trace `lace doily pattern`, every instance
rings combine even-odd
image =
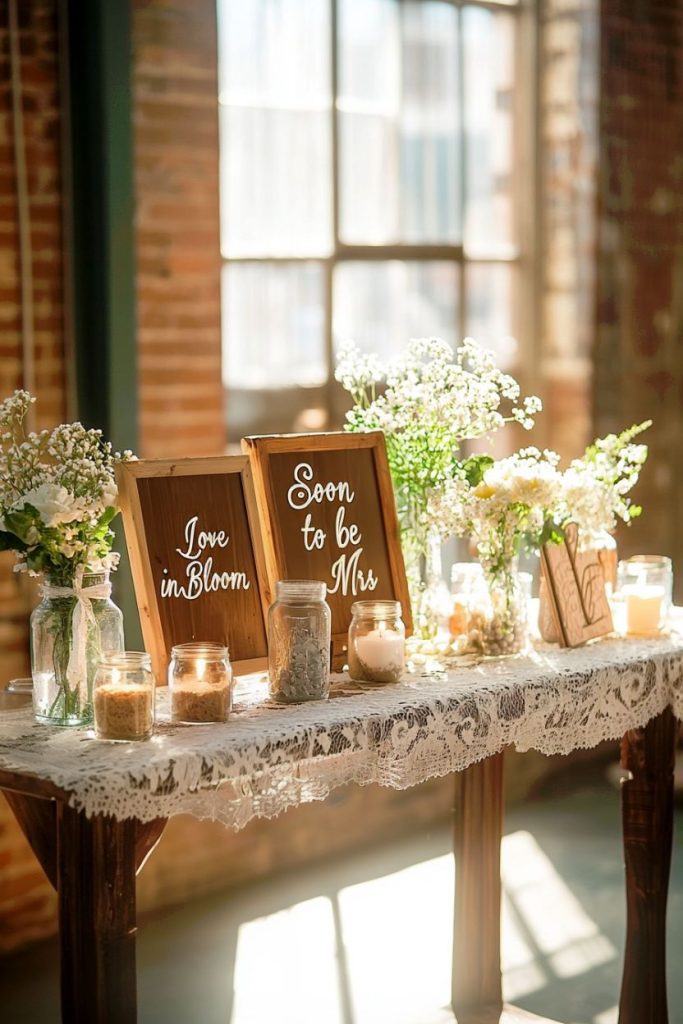
[[[143,744],[97,741],[88,730],[54,729],[35,724],[30,707],[0,712],[0,768],[48,780],[68,794],[71,805],[87,813],[148,820],[184,813],[219,820],[238,830],[256,816],[271,817],[302,802],[325,798],[335,786],[374,783],[401,789],[463,769],[511,745],[522,751],[532,748],[546,754],[564,754],[622,736],[629,729],[642,726],[668,706],[683,718],[683,639],[662,639],[643,641],[609,639],[578,650],[540,649],[528,657],[491,661],[428,676],[413,676],[398,685],[362,690],[337,675],[329,701],[290,706],[269,706],[263,680],[239,683],[233,714],[228,724],[184,727],[170,725],[167,692],[158,692],[157,735]]]

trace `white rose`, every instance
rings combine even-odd
[[[61,486],[51,483],[43,483],[22,496],[19,502],[15,503],[14,508],[21,508],[28,504],[36,509],[43,523],[49,527],[78,520],[83,517],[84,503],[82,498],[77,498]]]

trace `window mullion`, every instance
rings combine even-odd
[[[338,42],[339,22],[338,0],[330,0],[330,72],[331,102],[330,106],[331,132],[333,249],[332,253],[325,261],[325,338],[327,369],[327,394],[328,414],[334,418],[334,356],[333,309],[334,271],[340,244],[340,179],[339,156],[339,124],[337,103],[339,86]]]
[[[460,145],[459,178],[459,213],[461,250],[459,259],[458,288],[458,324],[459,342],[467,335],[467,323],[466,306],[467,302],[466,279],[466,260],[464,244],[464,237],[467,194],[466,182],[467,162],[466,120],[465,107],[465,76],[463,30],[463,12],[461,6],[458,10],[457,54],[457,77]]]

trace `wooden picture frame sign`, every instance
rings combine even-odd
[[[407,632],[412,631],[411,611],[393,490],[382,432],[281,435],[248,437],[241,442],[251,461],[262,530],[270,597],[278,579],[317,579],[328,585],[327,600],[332,612],[333,663],[337,668],[344,662],[353,602],[365,599],[394,599],[400,601]]]
[[[574,647],[613,631],[612,615],[606,593],[604,571],[596,550],[579,551],[578,528],[573,522],[565,528],[565,539],[561,544],[544,544],[541,553],[542,566],[550,605],[555,622],[558,639],[562,646]]]
[[[127,544],[145,644],[151,656],[157,681],[164,682],[172,645],[194,641],[228,643],[233,669],[238,675],[266,667],[267,661],[265,566],[249,460],[243,456],[195,459],[138,461],[119,464],[116,471]]]

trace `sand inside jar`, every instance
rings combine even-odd
[[[397,683],[401,681],[404,673],[404,662],[388,664],[384,669],[368,666],[363,660],[359,658],[353,644],[351,644],[348,653],[348,669],[350,678],[355,681],[382,684]]]
[[[94,706],[96,730],[98,737],[106,739],[125,740],[146,739],[153,731],[153,696],[151,688],[122,683],[109,683],[95,689]]]
[[[199,684],[179,686],[174,686],[172,694],[172,718],[173,722],[194,723],[222,722],[227,720],[230,707],[230,686],[227,682],[222,686],[211,686]]]

